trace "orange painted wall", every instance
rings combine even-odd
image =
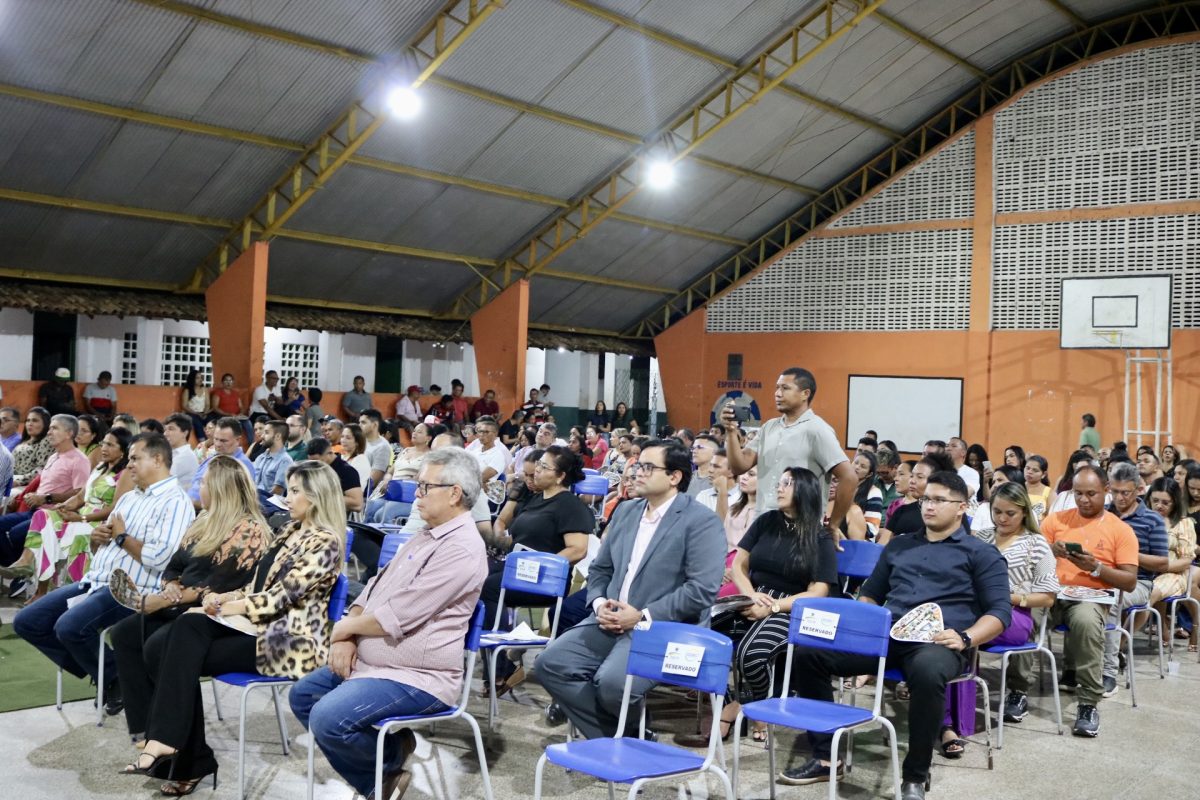
[[[813,372],[819,385],[814,408],[843,437],[846,433],[849,374],[951,377],[964,378],[963,438],[984,444],[995,462],[1009,443],[1046,455],[1056,472],[1077,443],[1080,416],[1087,412],[1097,415],[1102,441],[1109,444],[1123,436],[1124,351],[1061,350],[1057,331],[999,332],[954,331],[743,334],[705,334],[703,309],[670,328],[656,340],[670,423],[676,426],[707,425],[713,404],[724,391],[717,386],[725,377],[728,354],[743,354],[743,380],[762,382],[762,390],[748,390],[768,418],[774,414],[773,386],[781,370],[789,366],[802,366]],[[1194,454],[1200,441],[1200,330],[1176,330],[1173,335],[1176,440]],[[1144,388],[1144,412],[1148,427],[1153,400],[1148,383]]]
[[[494,388],[500,409],[515,409],[525,401],[526,350],[528,345],[529,291],[529,280],[518,280],[472,315],[470,322],[477,367],[478,386]]]
[[[236,385],[244,386],[255,385],[263,373],[263,356],[266,294],[268,271],[268,244],[258,241],[239,256],[205,291],[206,312],[208,317],[214,376],[227,372],[232,373]]]

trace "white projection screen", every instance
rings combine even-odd
[[[902,452],[919,453],[927,440],[936,439],[945,441],[961,434],[963,381],[958,378],[911,377],[849,375],[846,447],[853,450],[867,429],[876,430],[881,438],[893,440]]]

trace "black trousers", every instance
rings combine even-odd
[[[125,619],[110,630],[109,638],[112,644],[125,707],[124,712],[129,732],[137,736],[146,732],[157,672],[148,665],[160,663],[170,626],[184,611],[179,608],[170,608],[151,615],[136,614]]]
[[[147,657],[157,655],[157,662],[148,662],[150,673],[157,676],[148,720],[147,739],[158,741],[179,751],[175,765],[175,779],[187,779],[203,776],[216,770],[216,759],[205,739],[203,704],[199,679],[203,676],[256,669],[256,638],[226,627],[201,614],[185,614],[168,627],[163,648],[156,654],[147,651]]]
[[[962,654],[937,644],[891,641],[886,666],[902,671],[910,692],[909,715],[910,736],[908,751],[901,768],[904,781],[924,782],[928,776],[935,742],[938,738],[945,711],[946,683],[962,673],[966,662]],[[796,649],[792,670],[793,682],[802,697],[826,701],[833,701],[832,676],[842,677],[876,673],[877,658],[801,647]],[[830,752],[832,735],[809,733],[808,737],[814,758],[832,761]]]

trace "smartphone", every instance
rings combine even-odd
[[[984,471],[992,471],[993,467],[992,463],[988,460],[983,461],[983,467]]]
[[[1082,554],[1084,551],[1081,544],[1072,542],[1065,542],[1064,547],[1068,553],[1077,554]]]

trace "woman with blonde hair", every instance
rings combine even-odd
[[[253,570],[253,578],[241,590],[203,593],[201,613],[184,613],[169,627],[166,639],[156,659],[148,658],[150,673],[158,676],[146,726],[146,744],[137,760],[123,772],[177,780],[170,795],[189,794],[208,773],[216,784],[217,761],[206,741],[199,678],[229,672],[256,672],[268,676],[300,678],[328,662],[331,626],[328,616],[329,598],[342,566],[347,515],[337,474],[324,462],[310,460],[295,464],[287,472],[287,502],[292,519]],[[233,618],[226,626],[209,617]]]
[[[147,666],[158,659],[169,634],[169,625],[190,608],[198,606],[204,591],[224,591],[244,586],[271,541],[271,531],[261,513],[255,486],[244,467],[230,456],[216,456],[202,478],[200,488],[201,514],[195,519],[163,574],[163,589],[158,593],[140,597],[124,572],[114,576],[110,586],[115,599],[139,612],[117,624],[110,633],[117,665],[128,728],[135,742],[143,740],[156,676]],[[172,788],[186,788],[186,781]]]

